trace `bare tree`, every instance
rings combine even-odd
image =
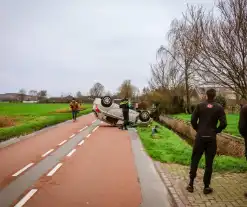
[[[188,6],[187,10],[185,14],[183,14],[183,18],[179,20],[176,19],[172,22],[170,31],[169,32],[170,48],[168,48],[161,46],[157,53],[163,53],[164,51],[170,55],[176,62],[179,69],[184,76],[184,80],[186,92],[186,98],[187,108],[190,113],[190,88],[193,83],[193,79],[196,69],[197,68],[193,67],[193,62],[200,52],[200,48],[199,46],[202,39],[201,20],[204,19],[204,12],[203,7]]]
[[[18,95],[19,100],[22,102],[24,101],[26,94],[26,90],[24,89],[20,89]]]
[[[145,95],[149,93],[150,91],[151,90],[147,87],[144,87],[142,90],[142,94]]]
[[[46,90],[42,90],[37,93],[38,99],[39,101],[42,100],[46,99],[47,95],[47,91]]]
[[[165,59],[165,61],[162,59],[155,64],[150,65],[151,71],[151,78],[149,82],[149,85],[151,89],[155,90],[160,88],[164,88],[168,87],[167,79],[168,81],[167,72],[167,59]]]
[[[119,95],[122,97],[132,98],[132,97],[136,96],[137,90],[138,92],[137,86],[136,88],[133,84],[132,86],[131,80],[127,80],[123,81],[123,82],[119,88]]]
[[[77,99],[78,98],[81,98],[82,96],[82,94],[79,90],[76,94]]]
[[[38,92],[35,90],[31,90],[27,93],[31,96],[37,96]]]
[[[162,57],[157,58],[157,63],[150,66],[151,68],[151,78],[149,82],[149,84],[150,88],[154,90],[167,88],[168,89],[172,90],[178,87],[183,84],[184,78],[183,72],[179,69],[175,61],[170,57],[166,54],[163,54],[167,52],[165,51],[164,50],[161,56],[160,51],[159,51],[157,55]]]
[[[104,87],[101,83],[97,82],[97,84],[96,82],[90,90],[89,93],[91,97],[99,97],[103,96],[104,91]]]
[[[243,98],[247,98],[247,0],[219,0],[217,7],[221,13],[218,18],[212,15],[208,17],[209,24],[202,21],[201,26],[203,30],[203,40],[200,45],[200,56],[196,57],[197,63],[200,67],[199,75],[206,83],[224,86],[233,90]]]

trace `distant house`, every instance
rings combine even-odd
[[[4,102],[8,102],[21,101],[21,99],[20,94],[16,93],[6,93],[4,94],[0,94],[0,101]],[[28,101],[32,102],[36,102],[38,101],[38,97],[36,96],[27,95],[23,95],[23,101],[27,102]]]
[[[238,102],[236,93],[232,90],[228,88],[224,87],[212,87],[213,88],[216,90],[217,95],[221,94],[223,96],[226,98],[227,104],[229,106],[233,106],[237,104]],[[196,104],[205,99],[206,99],[206,91],[211,88],[211,87],[195,87],[191,92],[190,98],[191,96],[191,102],[192,104]]]

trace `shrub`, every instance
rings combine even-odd
[[[220,94],[217,96],[216,95],[215,101],[221,105],[225,108],[226,106],[226,100],[224,96]]]

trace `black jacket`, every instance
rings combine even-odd
[[[221,132],[225,129],[227,125],[226,116],[224,110],[224,109],[221,105],[217,104],[219,103],[206,101],[197,105],[197,106],[192,115],[191,120],[192,127],[197,131],[197,135],[203,137],[216,137],[216,134]],[[217,128],[218,121],[220,122],[219,126]]]
[[[241,108],[240,115],[238,126],[239,132],[246,140],[247,138],[247,105],[245,105]]]

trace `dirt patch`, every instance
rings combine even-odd
[[[12,118],[5,116],[0,116],[0,128],[9,127],[10,127],[15,125],[15,120]]]

